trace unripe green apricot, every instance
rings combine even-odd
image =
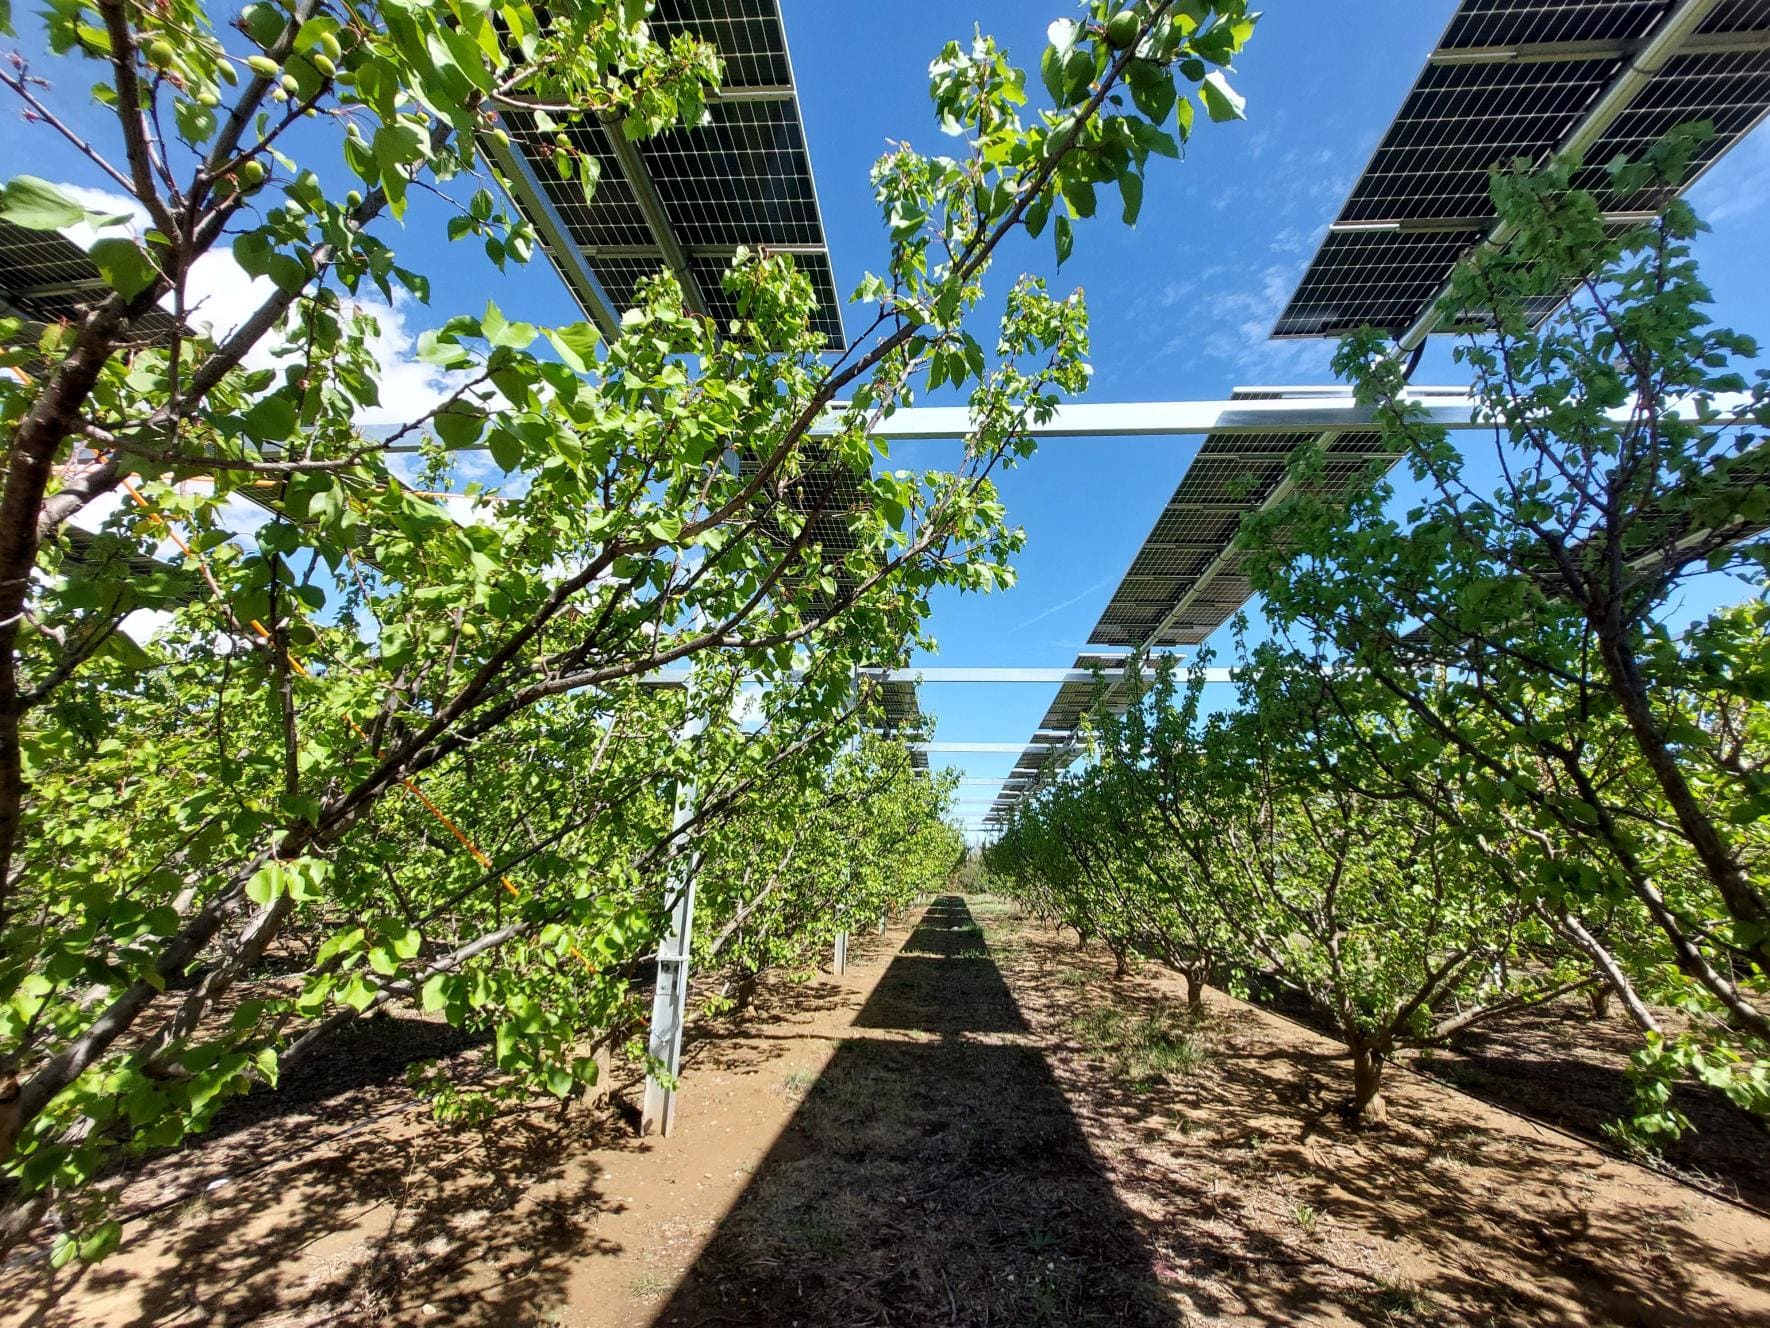
[[[255,73],[265,78],[276,77],[279,66],[267,56],[259,55],[248,57],[246,63]]]
[[[1123,50],[1133,44],[1137,38],[1140,25],[1137,15],[1127,8],[1116,13],[1109,18],[1105,26],[1105,30],[1108,42],[1115,48]]]
[[[158,37],[147,44],[144,53],[147,63],[154,68],[164,70],[171,66],[175,57],[175,50],[172,43],[164,37]]]

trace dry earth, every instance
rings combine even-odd
[[[1396,1074],[1388,1129],[1357,1133],[1336,1112],[1347,1068],[1326,1038],[1213,992],[1203,1019],[1185,1018],[1176,983],[1154,971],[1114,982],[1109,959],[1019,920],[999,901],[945,898],[910,926],[855,940],[847,976],[773,985],[750,1021],[702,1023],[692,1044],[675,1136],[637,1141],[623,1112],[562,1115],[552,1107],[504,1115],[483,1131],[435,1125],[373,1048],[334,1063],[347,1067],[240,1110],[186,1159],[158,1160],[129,1179],[124,1250],[95,1269],[51,1275],[40,1261],[0,1275],[0,1320],[37,1325],[360,1324],[1422,1324],[1770,1324],[1770,1220],[1423,1076]],[[430,1054],[461,1050],[433,1025],[397,1024],[370,1033],[380,1048],[424,1037]],[[1159,1061],[1126,1050],[1114,1037],[1134,1029],[1158,1031]]]

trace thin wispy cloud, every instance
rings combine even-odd
[[[1072,606],[1103,588],[1115,578],[1107,577],[1101,579],[1074,595],[1049,607],[1009,629],[1011,633],[1018,633]]]

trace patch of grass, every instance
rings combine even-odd
[[[816,1081],[817,1075],[810,1070],[800,1069],[790,1073],[782,1080],[781,1089],[787,1096],[802,1097]]]
[[[1382,1317],[1380,1321],[1385,1324],[1396,1325],[1427,1324],[1436,1319],[1436,1305],[1432,1296],[1417,1284],[1407,1279],[1379,1279],[1377,1289],[1372,1298],[1373,1306]]]
[[[652,1300],[660,1298],[668,1294],[673,1288],[673,1279],[661,1273],[647,1270],[635,1276],[630,1283],[630,1293],[635,1299]]]
[[[1139,1092],[1187,1078],[1208,1063],[1211,1055],[1195,1021],[1187,1016],[1165,1009],[1151,1015],[1134,1015],[1108,1004],[1087,1010],[1075,1020],[1074,1029],[1080,1041],[1091,1054],[1108,1060],[1116,1076],[1130,1083]]]
[[[1061,1242],[1059,1237],[1041,1227],[1035,1227],[1027,1232],[1024,1239],[1026,1248],[1032,1255],[1038,1255],[1057,1246]]]
[[[1292,1209],[1292,1217],[1297,1226],[1306,1232],[1313,1232],[1317,1226],[1322,1215],[1318,1210],[1308,1203],[1300,1202]]]

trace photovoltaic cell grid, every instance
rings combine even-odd
[[[661,41],[690,32],[715,45],[725,63],[721,96],[709,105],[707,124],[671,131],[633,145],[646,179],[629,180],[605,129],[582,123],[567,131],[575,147],[597,157],[601,179],[588,200],[577,180],[559,180],[548,154],[554,138],[522,113],[506,115],[506,127],[525,155],[572,242],[580,248],[617,314],[633,305],[638,281],[666,266],[666,247],[649,223],[642,196],[654,193],[675,243],[685,255],[709,312],[722,326],[737,316],[736,303],[722,284],[738,247],[785,249],[812,283],[819,304],[814,326],[835,346],[844,342],[841,307],[827,250],[780,14],[775,0],[659,0],[651,25]]]
[[[1062,682],[1029,744],[1016,761],[1016,769],[1041,775],[1066,769],[1080,754],[1079,749],[1066,750],[1067,739],[1081,726],[1083,718],[1106,700],[1110,684],[1091,680]],[[997,819],[1033,786],[1030,779],[1006,782],[986,816],[986,820]],[[1073,662],[1071,669],[1115,668],[1123,662],[1124,655],[1083,652]]]
[[[8,221],[0,221],[0,297],[21,315],[43,324],[78,319],[84,307],[110,294],[110,286],[82,248],[57,232],[26,229]],[[166,337],[175,324],[170,315],[156,308],[137,321],[137,331],[150,338]]]
[[[1322,469],[1306,482],[1313,492],[1341,495],[1374,464],[1387,468],[1390,460],[1371,429],[1346,429],[1327,436],[1309,428],[1250,434],[1230,433],[1207,435],[1088,639],[1097,646],[1149,649],[1202,643],[1246,603],[1252,592],[1232,544],[1244,515],[1272,502],[1291,485],[1289,465],[1298,447],[1320,438],[1325,452]],[[1095,707],[1123,708],[1116,691],[1088,683],[1063,683],[1015,768],[1040,776],[1068,766],[1080,753],[1066,746],[1066,738]],[[1231,399],[1249,401],[1299,397],[1344,397],[1347,390],[1237,387]],[[1005,784],[984,820],[993,824],[1035,785],[1033,781]],[[1083,654],[1073,667],[1085,668],[1114,657]],[[1456,389],[1416,388],[1422,398],[1453,393]]]
[[[902,737],[913,741],[922,737],[924,732],[924,717],[920,707],[917,686],[912,680],[889,679],[869,684],[874,690],[869,724],[872,730],[888,737]],[[911,767],[922,771],[930,768],[926,751],[911,747]]]
[[[1489,172],[1522,159],[1541,164],[1564,142],[1627,67],[1634,51],[1675,8],[1672,0],[1465,0],[1358,181],[1274,329],[1275,337],[1332,337],[1367,325],[1398,334],[1430,310],[1457,262],[1488,234],[1495,216],[1488,195]],[[1604,167],[1619,154],[1636,157],[1669,129],[1700,119],[1714,124],[1715,136],[1697,152],[1684,188],[1749,131],[1770,107],[1770,0],[1722,0],[1585,151],[1590,166],[1577,178],[1612,213],[1651,211],[1664,199],[1610,196]]]
[[[1136,648],[1198,644],[1210,636],[1240,608],[1251,592],[1230,547],[1244,515],[1273,500],[1287,480],[1292,453],[1317,434],[1292,431],[1249,435],[1213,435],[1206,438],[1088,638],[1095,644]],[[1328,494],[1342,493],[1381,454],[1371,431],[1343,431],[1325,442],[1325,466],[1310,486]]]

